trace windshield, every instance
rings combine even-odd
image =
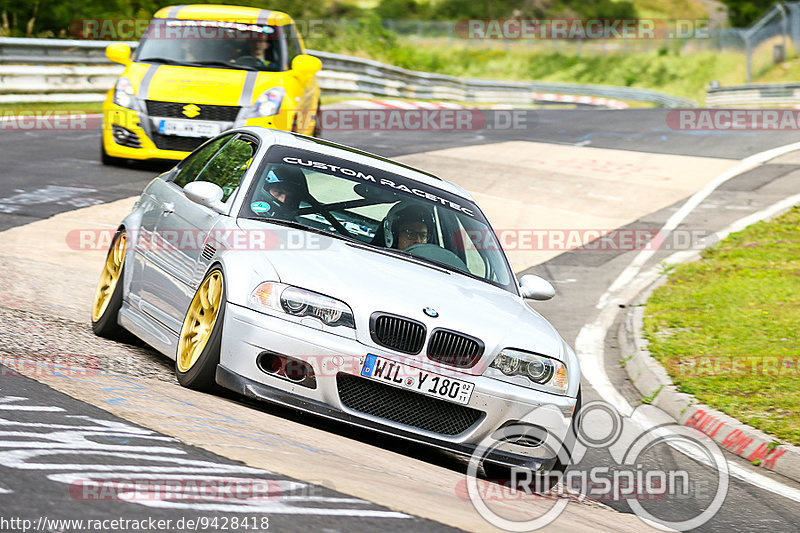
[[[516,294],[513,274],[490,226],[477,206],[467,199],[390,172],[317,153],[283,146],[273,146],[267,153],[263,163],[251,185],[240,215],[247,219],[281,221],[304,226],[386,251],[409,255],[499,286]]]
[[[259,25],[229,22],[162,19],[154,19],[150,24],[137,49],[135,61],[195,66],[265,71],[280,71],[285,69],[283,38],[282,28],[278,26]]]

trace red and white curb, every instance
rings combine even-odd
[[[412,110],[421,109],[426,110],[475,108],[480,106],[467,106],[459,104],[443,102],[406,101],[396,100],[347,100],[339,103],[345,105],[365,109],[397,109]],[[629,106],[622,101],[599,97],[570,95],[550,93],[531,93],[533,100],[544,102],[582,104],[613,109],[625,109]],[[509,104],[493,104],[485,107],[491,109],[509,109]]]
[[[365,109],[391,109],[414,110],[420,109],[425,110],[458,109],[465,109],[465,106],[458,104],[446,102],[400,101],[402,100],[348,100],[339,103],[345,105]]]
[[[629,107],[625,102],[617,100],[600,97],[557,94],[552,93],[533,93],[533,98],[537,101],[567,103],[590,105],[615,109],[625,109]]]

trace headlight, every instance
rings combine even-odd
[[[259,96],[254,103],[255,111],[257,116],[271,116],[279,113],[282,102],[285,95],[285,90],[281,87],[275,87],[266,91]]]
[[[114,91],[113,103],[132,110],[136,108],[134,96],[135,92],[131,83],[126,77],[120,77],[115,84]]]
[[[257,286],[250,295],[250,303],[256,306],[282,312],[298,317],[315,317],[328,326],[343,326],[355,329],[353,313],[349,306],[343,302],[317,293],[275,282],[264,282]]]
[[[498,354],[485,373],[489,377],[528,387],[535,384],[565,395],[568,384],[567,368],[561,361],[542,355],[506,348]]]

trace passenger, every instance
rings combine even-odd
[[[432,212],[421,206],[401,202],[391,208],[384,221],[384,233],[385,243],[387,247],[403,250],[417,244],[423,244],[431,242],[435,226],[433,222]]]

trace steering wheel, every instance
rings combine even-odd
[[[240,65],[252,67],[263,67],[266,63],[264,61],[254,56],[249,55],[245,55],[239,57],[234,60],[235,63]]]
[[[418,243],[404,249],[403,251],[416,256],[438,262],[469,273],[468,268],[460,257],[455,253],[436,244],[428,243]]]
[[[310,203],[312,207],[328,221],[338,233],[350,238],[355,238],[355,236],[343,226],[343,224],[332,215],[330,208],[326,208],[325,206],[309,195],[305,199]]]

